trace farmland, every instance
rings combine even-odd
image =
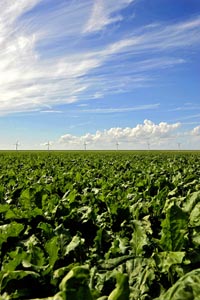
[[[187,151],[107,151],[27,152],[20,151],[12,152],[1,151],[0,159],[0,292],[2,300],[19,299],[40,299],[75,300],[93,299],[126,300],[180,300],[199,299],[200,291],[200,152]]]

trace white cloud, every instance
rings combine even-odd
[[[160,122],[158,125],[149,120],[144,120],[144,124],[139,124],[132,128],[128,127],[124,128],[119,127],[111,128],[106,130],[98,131],[94,134],[88,133],[82,136],[78,136],[72,135],[68,133],[60,137],[59,143],[68,145],[81,145],[86,142],[96,148],[100,148],[112,145],[117,141],[120,143],[133,143],[139,147],[144,146],[148,141],[152,144],[157,145],[163,139],[164,143],[167,143],[167,140],[172,138],[176,133],[177,129],[180,127],[180,123],[169,124],[165,122]]]
[[[191,135],[194,136],[200,136],[200,126],[196,126],[198,127],[193,128],[191,132]]]
[[[70,134],[66,134],[62,136],[61,136],[59,140],[60,143],[77,144],[79,144],[81,142],[81,138],[78,137]]]
[[[50,149],[54,144],[54,142],[53,141],[49,141],[47,142],[41,143],[40,146],[45,147],[49,150],[50,150]]]

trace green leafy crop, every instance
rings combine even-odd
[[[118,151],[33,152],[1,152],[0,154],[0,300],[25,300],[30,299],[71,300],[200,300],[200,270],[200,152]]]

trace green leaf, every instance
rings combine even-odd
[[[11,300],[10,296],[6,293],[2,294],[4,295],[0,295],[0,300]]]
[[[117,279],[116,287],[111,293],[108,298],[108,300],[129,300],[130,289],[129,288],[128,276],[125,274],[123,274],[118,272],[116,275],[116,281]]]
[[[163,295],[162,295],[154,300],[200,300],[200,269],[196,269],[186,274],[182,277]]]
[[[3,185],[0,185],[0,200],[1,202],[4,198],[5,188]]]
[[[196,204],[191,213],[189,219],[189,226],[193,227],[197,227],[200,226],[200,202]]]
[[[200,191],[196,191],[198,192],[195,192],[191,194],[187,197],[185,202],[183,206],[183,210],[186,212],[190,213],[198,202],[200,202]]]
[[[192,236],[192,241],[194,244],[195,245],[199,247],[200,245],[200,229],[198,226],[197,228],[193,228],[191,238]]]
[[[18,281],[24,278],[25,277],[30,276],[34,278],[38,278],[39,276],[36,272],[20,270],[16,270],[18,271],[14,271],[6,272],[2,277],[0,285],[0,289],[1,291],[5,289],[9,282],[13,280],[18,280]]]
[[[0,204],[0,213],[3,213],[8,211],[10,207],[10,205],[8,204]]]
[[[48,241],[47,242],[45,245],[45,248],[47,252],[49,255],[49,263],[51,267],[53,267],[58,258],[58,254],[60,249],[59,242],[59,238],[60,237],[56,236],[54,237]]]
[[[115,257],[117,258],[112,258],[105,260],[101,261],[100,259],[99,264],[99,265],[101,269],[109,270],[113,270],[114,269],[125,262],[132,259],[137,258],[139,257],[137,256],[133,255],[122,255],[124,256]],[[138,258],[141,258],[141,255],[140,257]]]
[[[59,286],[60,290],[65,293],[66,300],[68,299],[71,300],[71,299],[76,300],[84,300],[82,299],[92,300],[92,296],[90,290],[88,286],[89,275],[89,271],[87,267],[82,266],[79,266],[72,268],[72,270],[64,277]]]
[[[163,250],[172,251],[182,251],[184,248],[186,244],[186,240],[188,229],[188,215],[179,207],[174,203],[172,203],[172,205],[167,209],[166,213],[166,217],[162,222],[161,227],[162,225],[161,237],[160,244],[163,249]]]
[[[66,246],[65,254],[63,255],[68,255],[70,252],[74,250],[79,246],[84,244],[84,239],[77,235],[75,235],[72,239],[70,243]]]
[[[29,239],[24,242],[24,244],[27,248],[27,253],[29,254],[30,258],[30,263],[36,266],[40,267],[44,266],[46,261],[45,260],[45,256],[40,242],[38,238],[34,235],[32,235]]]
[[[132,248],[132,253],[136,256],[142,255],[143,251],[143,247],[148,244],[148,240],[147,235],[145,229],[145,228],[142,223],[142,221],[136,220],[134,220],[133,223],[134,227],[134,231],[132,235],[132,240],[131,238],[130,244]]]
[[[157,265],[161,272],[167,273],[172,265],[179,264],[181,264],[182,263],[185,256],[185,252],[178,252],[166,251],[164,252],[160,252],[156,254],[155,253],[155,258]]]
[[[21,247],[17,247],[16,250],[12,251],[7,253],[7,260],[3,262],[2,268],[3,272],[11,271],[15,271],[16,268],[22,263],[25,258],[27,258],[27,253],[24,251],[23,251]]]
[[[8,237],[18,237],[22,230],[24,229],[24,225],[16,222],[12,222],[9,224],[1,225],[0,228],[0,245],[4,242],[6,242]]]

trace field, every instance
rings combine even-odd
[[[200,152],[186,151],[110,151],[25,152],[21,151],[11,152],[1,151],[0,156],[0,286],[0,300],[22,299],[87,300],[95,299],[122,300],[200,300]]]

